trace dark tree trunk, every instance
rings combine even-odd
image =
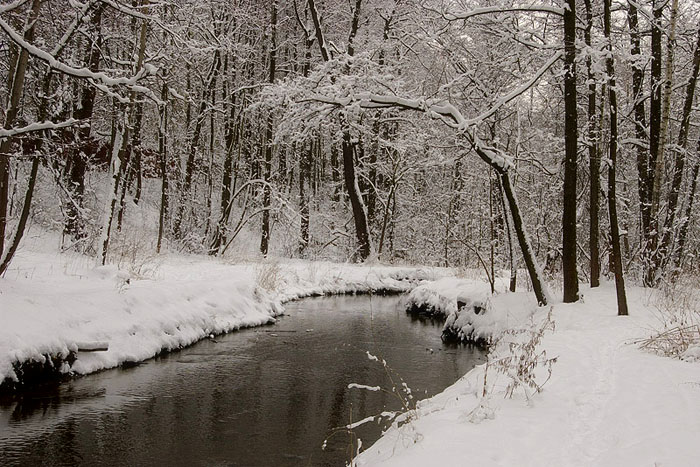
[[[340,197],[340,173],[338,157],[338,149],[337,144],[331,139],[330,148],[331,176],[331,180],[333,185],[333,192],[332,197],[333,201],[339,201]]]
[[[9,197],[10,167],[10,152],[12,145],[12,138],[7,137],[0,140],[0,258],[3,254],[4,249]],[[11,129],[18,114],[29,56],[27,51],[22,49],[19,53],[14,70],[10,70],[12,86],[10,88],[9,102],[5,115],[4,129]],[[24,34],[24,39],[28,42],[33,42],[36,21],[39,15],[41,4],[41,0],[34,0],[26,24],[29,25]]]
[[[368,229],[366,209],[359,188],[355,171],[355,144],[351,141],[351,137],[349,131],[343,132],[342,148],[344,180],[352,208],[358,246],[359,259],[364,260],[368,258],[371,252],[371,246]]]
[[[577,129],[576,56],[575,42],[576,38],[576,0],[567,0],[566,7],[564,11],[564,30],[565,64],[564,87],[565,121],[565,147],[563,208],[562,227],[563,234],[562,247],[563,269],[563,302],[568,303],[579,300],[579,289],[577,267],[576,217],[577,147],[578,130]]]
[[[301,219],[300,234],[299,253],[303,254],[308,246],[310,238],[309,227],[310,229],[309,198],[305,188],[308,184],[310,179],[311,161],[314,148],[314,144],[311,140],[308,145],[308,152],[306,147],[302,147],[302,152],[300,156],[299,169],[299,205]]]
[[[267,119],[266,127],[265,158],[263,196],[262,229],[260,249],[263,256],[267,256],[269,248],[270,228],[271,185],[270,187],[273,150],[273,118],[271,112]],[[271,28],[269,60],[269,82],[274,84],[276,69],[276,59],[277,45],[276,41],[277,29],[277,0],[272,0],[271,9],[271,18],[270,22]]]
[[[660,267],[664,267],[672,255],[671,248],[672,242],[676,228],[675,223],[680,207],[678,203],[685,165],[687,141],[690,123],[690,118],[695,92],[696,84],[700,70],[700,29],[698,29],[693,61],[693,68],[686,87],[686,93],[679,132],[677,145],[674,149],[675,154],[671,188],[668,195],[667,212],[660,249]]]
[[[690,187],[685,214],[679,229],[678,240],[678,244],[674,256],[674,266],[677,270],[682,266],[684,249],[691,217],[693,210],[694,201],[696,196],[697,183],[698,175],[700,171],[700,161],[697,161],[692,172],[690,182]],[[700,154],[700,137],[698,140],[696,152]]]
[[[662,31],[661,24],[663,17],[663,7],[666,1],[662,0],[655,0],[652,7],[653,15],[651,27],[651,92],[649,138],[650,150],[649,164],[650,200],[650,215],[649,238],[646,246],[644,284],[648,286],[656,285],[657,278],[657,271],[659,238],[658,231],[659,226],[658,219],[658,181],[656,177],[655,169],[661,150],[660,144],[661,140],[662,100]]]
[[[167,149],[167,106],[168,90],[167,83],[164,80],[161,91],[161,99],[164,104],[159,107],[159,114],[158,149],[162,180],[161,191],[161,200],[159,214],[159,225],[156,252],[160,253],[164,233],[168,210],[168,172]]]
[[[367,259],[371,252],[371,243],[368,230],[367,213],[357,181],[355,169],[355,142],[353,144],[347,122],[341,117],[341,125],[343,132],[341,147],[343,160],[343,173],[347,192],[351,202],[358,246],[359,259],[363,260]],[[320,17],[314,0],[307,0],[315,28],[317,41],[324,61],[329,62],[330,54],[327,48],[320,22]],[[359,17],[362,0],[357,0],[353,12],[353,20],[349,38],[354,39],[359,25]],[[348,52],[351,56],[354,51],[351,39]]]
[[[31,171],[29,177],[27,189],[20,218],[12,241],[6,251],[0,257],[0,277],[6,271],[17,250],[25,230],[27,221],[29,217],[32,199],[36,182],[40,159],[36,154],[32,161]]]
[[[589,248],[590,258],[590,279],[591,287],[599,287],[600,267],[599,230],[599,207],[600,175],[599,138],[598,119],[596,109],[596,85],[594,73],[592,67],[592,58],[588,55],[586,62],[589,86],[588,87],[588,138],[589,150],[590,198]],[[586,45],[591,47],[591,33],[593,26],[593,16],[591,0],[585,0],[587,22],[584,36]]]
[[[637,6],[635,2],[630,1],[628,7],[628,20],[630,33],[632,65],[633,118],[634,118],[637,155],[638,185],[638,194],[640,202],[642,260],[646,268],[650,261],[648,248],[651,237],[651,192],[653,184],[653,172],[650,165],[649,153],[643,144],[647,139],[643,84],[644,78],[644,67],[639,59],[641,55],[641,34],[639,30]]]
[[[237,144],[238,126],[235,121],[236,113],[236,97],[228,94],[227,80],[223,79],[223,93],[222,97],[228,106],[228,115],[224,125],[226,155],[224,160],[220,202],[220,215],[209,251],[210,255],[216,255],[220,253],[222,248],[226,243],[227,238],[227,226],[229,221],[232,204],[233,161],[234,149]],[[224,68],[224,75],[226,75],[228,70],[228,54],[225,59]]]
[[[604,33],[607,40],[608,55],[606,59],[606,71],[609,79],[608,86],[610,114],[610,129],[608,183],[608,198],[609,214],[612,248],[612,256],[617,295],[618,315],[628,315],[628,310],[623,272],[622,256],[618,223],[616,189],[617,140],[618,136],[618,115],[616,86],[612,46],[610,34],[610,0],[604,0]]]
[[[533,290],[539,305],[547,305],[549,298],[546,291],[546,285],[544,284],[542,274],[537,264],[536,259],[525,230],[517,198],[513,189],[508,171],[501,171],[499,174],[501,182],[509,207],[513,222],[513,227],[515,231],[527,270],[533,286]]]
[[[216,49],[214,53],[214,57],[200,101],[194,129],[191,140],[185,168],[185,177],[182,189],[182,197],[178,207],[174,221],[173,232],[176,238],[182,238],[181,226],[188,196],[190,192],[196,166],[196,156],[202,128],[205,118],[206,109],[210,95],[213,91],[218,71],[221,64],[220,55],[220,50]]]

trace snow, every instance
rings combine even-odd
[[[521,389],[516,389],[512,398],[504,398],[509,377],[496,371],[493,362],[501,355],[490,355],[488,371],[485,364],[474,369],[442,393],[418,404],[415,418],[399,427],[395,424],[384,436],[357,459],[357,466],[419,466],[432,465],[527,466],[553,465],[576,466],[697,465],[700,454],[700,368],[698,363],[658,356],[642,351],[633,342],[658,324],[647,290],[632,287],[628,290],[630,317],[617,317],[614,284],[606,283],[600,288],[584,290],[585,303],[556,304],[551,308],[555,331],[546,331],[537,352],[544,350],[548,358],[557,357],[551,377],[539,393],[530,390],[528,397]],[[513,307],[520,302],[530,303],[529,294],[516,293],[508,299]],[[531,318],[540,322],[549,311],[548,307],[538,309]],[[539,384],[546,380],[546,370],[536,372]],[[484,396],[484,371],[488,382]]]
[[[528,323],[537,308],[536,302],[532,294],[509,294],[501,293],[491,296],[490,285],[482,281],[447,277],[421,285],[411,291],[406,302],[408,308],[446,319],[442,335],[454,337],[462,341],[475,342],[483,341],[487,342],[508,329],[520,329]],[[505,290],[503,282],[500,278],[497,282],[497,289]],[[456,302],[461,302],[465,305],[459,310]]]
[[[163,255],[157,258],[156,263],[137,269],[148,272],[147,277],[112,266],[95,267],[92,258],[78,255],[45,253],[21,250],[0,283],[0,382],[7,378],[16,379],[12,363],[31,360],[44,361],[44,355],[66,355],[77,351],[77,359],[70,370],[80,375],[150,358],[161,352],[184,347],[209,336],[246,327],[272,323],[283,310],[283,302],[311,295],[350,293],[374,291],[409,291],[420,280],[433,278],[437,271],[429,269],[353,265],[324,262],[291,261],[286,263],[228,264],[224,261],[194,256]],[[258,284],[263,276],[271,290],[266,290]],[[108,347],[107,351],[82,352],[96,347]]]
[[[407,307],[423,308],[427,313],[440,317],[447,317],[457,311],[457,301],[473,304],[479,303],[486,307],[491,295],[489,285],[481,281],[476,280],[462,279],[454,277],[445,277],[419,286],[412,290],[407,299]]]
[[[680,360],[644,352],[636,343],[660,325],[651,292],[633,287],[628,290],[630,317],[616,316],[614,283],[583,291],[585,302],[537,308],[532,292],[504,293],[504,282],[499,278],[495,297],[484,282],[444,276],[447,270],[295,261],[232,264],[220,259],[170,254],[158,256],[155,264],[134,271],[113,266],[94,267],[92,258],[67,253],[61,254],[22,250],[0,283],[0,378],[13,378],[12,362],[40,359],[45,355],[78,351],[74,366],[62,370],[84,374],[130,362],[137,362],[225,331],[273,322],[286,301],[310,295],[381,290],[409,291],[412,303],[428,303],[462,329],[468,324],[480,336],[499,337],[487,363],[475,368],[442,393],[418,403],[416,409],[404,414],[381,414],[395,420],[385,435],[356,459],[357,466],[457,466],[554,465],[571,466],[696,465],[700,455],[700,345],[690,346]],[[511,352],[511,344],[529,336],[512,330],[538,329],[551,316],[554,330],[545,325],[542,339],[528,358],[537,359],[533,375],[542,392],[532,386],[516,387],[511,398],[506,396],[515,378],[527,379],[511,369],[498,368]],[[353,383],[348,387],[375,391],[372,385]],[[544,361],[555,358],[550,378]],[[456,300],[469,303],[460,314],[456,308]],[[478,305],[486,312],[468,312],[469,305]],[[368,352],[367,359],[380,360]]]

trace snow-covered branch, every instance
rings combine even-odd
[[[32,123],[23,127],[8,129],[0,129],[0,140],[9,137],[14,137],[25,133],[48,130],[55,130],[72,126],[74,126],[81,123],[81,120],[71,118],[65,121],[56,123],[48,121]]]
[[[313,95],[309,100],[341,107],[347,107],[353,105],[366,109],[395,108],[425,113],[441,120],[447,125],[459,131],[467,140],[479,157],[500,173],[507,172],[513,165],[511,158],[501,150],[487,145],[476,136],[473,131],[474,124],[470,124],[464,117],[458,108],[449,102],[444,100],[434,103],[429,103],[423,100],[402,98],[397,96],[380,95],[368,93],[360,93],[346,98],[332,98],[327,96]]]
[[[563,52],[559,51],[552,56],[528,81],[503,97],[499,98],[496,102],[490,109],[476,117],[467,121],[466,125],[472,125],[480,123],[487,118],[491,116],[502,107],[531,88],[544,74],[555,63],[563,56]]]
[[[102,72],[94,72],[85,67],[81,68],[77,68],[64,63],[48,52],[33,45],[28,42],[4,20],[0,17],[0,27],[9,37],[14,42],[20,47],[25,50],[32,56],[46,63],[52,68],[71,76],[82,79],[88,79],[93,81],[96,85],[109,86],[123,86],[133,92],[144,94],[154,101],[159,103],[160,99],[149,89],[143,86],[137,85],[138,81],[150,75],[155,73],[155,68],[151,66],[146,66],[133,76],[129,78],[125,77],[113,78]]]
[[[489,14],[515,12],[535,12],[553,14],[563,16],[564,12],[563,8],[544,5],[531,5],[527,6],[499,7],[498,6],[477,8],[465,12],[453,13],[443,13],[444,18],[450,21],[459,20],[463,20],[478,16]]]
[[[11,11],[20,7],[28,1],[26,0],[17,0],[5,5],[0,5],[0,14],[6,13]]]

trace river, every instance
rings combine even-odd
[[[0,465],[101,465],[266,466],[345,465],[359,437],[366,448],[381,435],[382,426],[374,422],[348,432],[337,428],[383,411],[400,409],[401,405],[391,391],[403,378],[416,400],[437,394],[486,358],[480,349],[441,342],[441,324],[408,316],[400,305],[400,298],[363,295],[314,298],[286,304],[286,313],[275,325],[242,330],[214,338],[129,368],[115,369],[37,389],[17,397],[0,401]],[[369,359],[366,352],[385,360],[394,372],[394,385],[380,362]],[[348,388],[350,383],[382,387],[390,392]]]

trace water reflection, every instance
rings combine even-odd
[[[437,393],[484,359],[481,350],[445,344],[440,340],[441,325],[433,321],[407,318],[396,297],[322,297],[288,305],[287,314],[275,326],[239,331],[125,370],[109,371],[46,388],[0,403],[0,465],[343,465],[348,458],[348,436],[342,433],[331,438],[325,451],[320,449],[325,438],[337,428],[380,411],[398,409],[398,402],[390,394],[346,388],[350,382],[391,387],[382,365],[367,359],[366,350],[385,359],[420,398]],[[381,434],[381,425],[369,424],[355,430],[366,447]]]

